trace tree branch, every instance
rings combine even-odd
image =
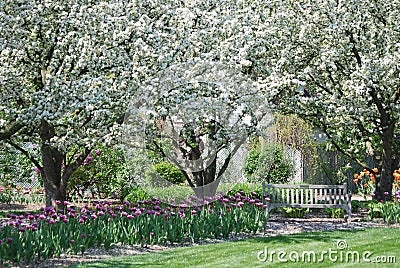
[[[360,68],[362,65],[362,61],[357,48],[356,47],[356,42],[354,38],[352,33],[348,31],[346,31],[346,33],[349,37],[350,43],[353,44],[352,48],[351,50],[355,57],[358,65]]]
[[[19,131],[23,128],[23,125],[19,123],[16,123],[8,130],[4,132],[0,132],[0,141],[9,139],[10,138]]]
[[[26,156],[35,166],[41,170],[42,168],[40,164],[33,156],[29,154],[29,152],[24,149],[17,144],[13,142],[10,140],[6,140],[6,144],[7,143],[12,146]]]

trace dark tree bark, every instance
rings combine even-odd
[[[45,121],[42,121],[40,128],[40,137],[42,142],[41,147],[42,164],[41,175],[44,183],[46,202],[46,207],[52,206],[55,207],[63,207],[63,201],[66,201],[68,181],[71,176],[83,162],[89,153],[90,149],[85,149],[83,153],[79,154],[75,160],[71,163],[65,163],[66,159],[66,154],[50,144],[50,139],[55,136],[54,127],[49,124]],[[57,200],[61,201],[60,205],[55,204]]]
[[[49,145],[44,144],[41,146],[42,162],[43,167],[41,173],[44,185],[45,190],[46,204],[47,207],[50,206],[56,207],[56,200],[65,201],[66,199],[67,186],[67,182],[68,178],[61,176],[62,167],[64,155],[55,148],[53,148]]]
[[[384,129],[381,135],[382,143],[382,153],[379,157],[375,157],[375,161],[381,169],[378,173],[376,177],[375,199],[380,200],[391,200],[392,192],[393,176],[393,172],[397,167],[399,160],[394,151],[394,142],[396,142],[394,136],[394,130],[395,128],[394,123],[389,123]]]

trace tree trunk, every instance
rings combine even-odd
[[[380,170],[376,177],[375,199],[384,201],[391,200],[392,193],[393,175],[392,175],[397,166],[397,157],[395,157],[393,149],[394,135],[394,125],[392,124],[385,128],[381,136],[383,145],[382,148],[382,154],[379,159],[376,159],[376,163],[379,163]]]
[[[55,135],[54,127],[44,120],[41,121],[40,127],[41,149],[42,164],[43,168],[42,167],[41,173],[44,185],[45,191],[46,203],[46,207],[52,206],[57,208],[56,200],[61,201],[61,207],[66,198],[67,184],[68,176],[62,176],[62,166],[65,155],[56,148],[50,145],[50,141]]]
[[[45,190],[46,202],[46,207],[52,206],[57,208],[56,199],[62,202],[66,200],[67,183],[67,179],[61,174],[64,155],[55,148],[53,148],[49,145],[44,144],[41,146],[42,160],[43,169],[41,172]]]
[[[216,191],[218,187],[220,180],[221,179],[216,179],[216,180],[203,186],[192,188],[196,195],[196,196],[199,200],[203,200],[212,199],[216,196]]]

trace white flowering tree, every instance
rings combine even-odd
[[[199,198],[210,197],[214,196],[220,181],[234,181],[223,176],[232,158],[247,139],[250,134],[257,132],[257,128],[267,112],[264,105],[265,99],[260,95],[258,86],[243,74],[241,69],[231,68],[223,64],[206,61],[201,61],[188,64],[172,65],[139,89],[125,118],[125,144],[128,148],[128,159],[137,150],[142,150],[144,154],[154,152],[166,161],[172,163],[181,170],[188,184],[195,192]],[[155,173],[152,179],[142,183],[153,186],[166,186],[170,184]],[[147,169],[151,169],[153,162],[149,159]]]
[[[101,3],[91,4],[79,1],[3,1],[0,5],[0,100],[1,122],[0,140],[13,146],[28,156],[40,171],[46,192],[46,206],[55,205],[55,200],[65,200],[68,179],[90,152],[92,147],[99,142],[100,137],[104,140],[112,138],[113,130],[120,117],[122,122],[124,111],[123,100],[131,87],[126,81],[135,81],[131,59],[119,44],[129,38],[124,30],[129,29],[129,22],[122,16],[125,6],[117,3]],[[29,141],[41,146],[41,158],[37,159],[30,155],[18,144],[22,141]]]
[[[400,8],[400,1],[367,0],[355,1],[346,0],[342,1],[305,1],[290,0],[286,1],[269,1],[271,15],[259,33],[265,45],[265,49],[253,53],[253,58],[263,58],[265,62],[260,62],[259,75],[272,89],[274,102],[283,110],[290,113],[296,113],[324,132],[334,147],[344,154],[354,159],[363,167],[372,172],[374,167],[368,166],[364,161],[366,155],[372,155],[379,170],[377,175],[376,194],[377,199],[391,198],[386,194],[391,192],[393,179],[392,174],[393,170],[398,168],[400,157],[400,127],[399,122],[400,112],[400,30],[399,26]]]
[[[71,0],[65,1],[9,0],[0,2],[0,141],[5,142],[27,155],[40,171],[46,191],[46,206],[55,205],[55,200],[65,200],[67,182],[72,173],[81,165],[94,146],[100,141],[111,143],[116,141],[125,110],[141,83],[174,63],[206,59],[233,65],[247,73],[252,63],[245,58],[245,51],[250,47],[252,32],[259,18],[250,14],[254,7],[251,1],[188,1],[184,3],[173,1],[85,1]],[[20,141],[29,141],[40,145],[41,158],[37,159],[29,155],[20,145]]]

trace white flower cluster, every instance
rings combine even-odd
[[[204,62],[219,62],[248,76],[254,83],[253,87],[257,92],[256,104],[267,106],[267,102],[258,104],[261,99],[268,99],[280,108],[314,118],[314,124],[327,128],[327,133],[350,151],[366,143],[360,137],[368,137],[365,133],[383,136],[391,123],[399,121],[400,56],[399,1],[366,1],[332,1],[218,0],[164,1],[139,0],[134,2],[117,0],[104,1],[52,0],[4,0],[0,4],[0,128],[8,130],[15,122],[24,125],[24,133],[38,133],[39,124],[44,120],[55,128],[54,144],[62,148],[80,144],[89,145],[104,137],[110,142],[115,139],[119,129],[114,123],[124,112],[139,87],[160,72],[174,65]],[[180,80],[172,76],[171,80],[159,81],[157,94]],[[210,73],[209,81],[215,81],[233,74],[216,71]],[[200,102],[186,101],[187,109],[199,108]],[[229,101],[230,92],[225,95],[221,93],[221,101]]]
[[[399,132],[400,86],[400,34],[399,27],[400,1],[302,1],[290,0],[288,1],[268,1],[272,11],[266,22],[267,28],[264,37],[268,42],[266,55],[270,68],[266,73],[265,83],[272,88],[272,99],[279,100],[278,104],[282,109],[303,115],[326,132],[333,141],[350,154],[355,155],[369,151],[365,143],[373,139],[375,149],[381,148],[385,139],[389,145]]]

